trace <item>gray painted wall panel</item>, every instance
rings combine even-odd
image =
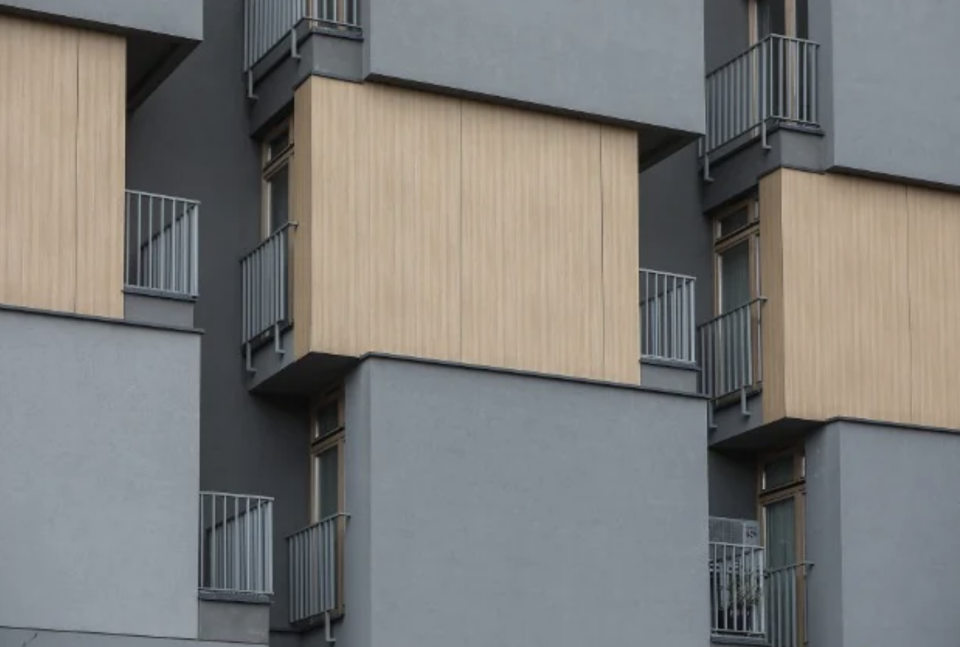
[[[831,0],[833,113],[830,134],[833,138],[833,165],[859,170],[960,186],[960,121],[955,117],[960,100],[960,75],[950,72],[950,66],[960,59],[960,40],[957,36],[960,23],[960,4],[952,0],[928,0],[920,3],[897,0]]]
[[[124,30],[139,31],[200,41],[203,37],[203,12],[204,0],[115,0],[0,0],[0,10],[5,7],[116,27]]]
[[[633,122],[699,133],[704,127],[703,6],[700,0],[596,0],[587,3],[576,0],[487,0],[479,3],[472,0],[368,0],[364,2],[365,72],[370,74]]]
[[[749,44],[748,0],[703,0],[703,6],[705,18],[704,27],[704,42],[705,70],[709,72],[726,63],[747,49]]]
[[[709,498],[709,513],[713,516],[741,519],[757,519],[757,463],[755,455],[726,454],[716,451],[708,451]]]
[[[195,323],[206,332],[202,350],[201,401],[201,484],[205,489],[275,496],[275,596],[272,608],[272,626],[287,627],[287,558],[284,537],[306,525],[308,517],[308,487],[307,412],[303,403],[282,403],[251,396],[246,389],[240,341],[241,314],[239,260],[260,241],[260,153],[258,143],[249,138],[248,108],[241,66],[243,24],[242,3],[237,0],[205,0],[205,41],[133,115],[128,122],[127,183],[132,186],[145,186],[158,193],[193,197],[203,202],[199,242],[200,297],[196,303]]]
[[[459,368],[372,359],[367,361],[371,409],[369,430],[349,429],[351,450],[369,441],[370,510],[351,509],[351,537],[364,514],[370,514],[370,635],[349,645],[464,645],[521,644],[563,646],[635,644],[637,640],[666,647],[704,646],[707,637],[706,536],[707,497],[704,401],[684,397]],[[346,572],[348,592],[362,574]],[[357,433],[369,433],[370,439],[357,443]]]
[[[805,546],[807,559],[815,563],[808,576],[808,632],[810,644],[826,647],[843,647],[843,586],[844,580],[842,568],[841,522],[840,441],[837,426],[830,426],[815,432],[808,437],[805,447],[806,472]]]
[[[0,626],[25,627],[192,638],[197,636],[197,525],[199,477],[199,407],[200,335],[12,311],[0,312],[0,502]]]
[[[808,556],[815,564],[811,577],[811,639],[822,637],[821,645],[895,647],[910,644],[938,647],[955,646],[960,624],[952,595],[960,578],[960,562],[956,558],[956,538],[960,531],[960,481],[955,468],[960,460],[960,435],[845,422],[828,425],[808,446]],[[830,591],[840,591],[839,602]]]

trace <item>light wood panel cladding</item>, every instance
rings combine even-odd
[[[778,172],[761,180],[759,189],[760,251],[760,294],[769,300],[760,307],[762,337],[761,378],[763,385],[763,420],[768,421],[785,417],[785,352],[784,347],[785,327],[783,297],[784,292],[783,265],[782,196],[782,174]]]
[[[124,152],[125,148],[125,40],[120,37],[32,21],[0,16],[0,152],[0,280],[0,303],[30,307],[112,317],[122,317]]]
[[[123,316],[124,193],[125,185],[126,73],[126,42],[123,38],[87,32],[78,32],[77,214],[76,313],[114,317]]]
[[[603,264],[604,378],[622,382],[633,382],[637,380],[637,364],[623,361],[625,357],[640,357],[640,330],[639,309],[623,295],[639,295],[639,273],[634,268],[639,267],[638,209],[639,199],[639,187],[635,166],[637,158],[638,142],[636,133],[620,129],[601,127],[601,161],[603,189]]]
[[[769,300],[764,309],[764,417],[767,421],[782,417],[818,420],[846,416],[912,424],[960,428],[956,368],[960,363],[960,263],[954,250],[960,248],[960,195],[860,178],[782,170],[761,181],[761,219],[763,286]],[[777,286],[777,263],[781,265],[782,283]]]
[[[910,218],[908,245],[910,308],[909,312],[910,346],[911,417],[913,421],[937,427],[960,428],[960,250],[960,195],[911,187],[907,192],[907,202]]]
[[[297,130],[294,188],[298,227],[295,246],[295,322],[298,356],[312,351],[354,356],[373,351],[628,382],[638,381],[638,166],[636,133],[573,120],[387,86],[353,84],[315,76],[298,88],[295,105]]]

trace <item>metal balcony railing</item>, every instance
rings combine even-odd
[[[819,127],[818,93],[818,63],[819,43],[777,35],[771,35],[706,76],[706,134],[701,143],[701,152],[705,159],[705,173],[709,173],[709,158],[712,153],[746,135],[761,137],[765,147],[768,123],[788,123],[810,127]]]
[[[198,296],[198,233],[200,205],[198,201],[137,191],[125,191],[125,287],[191,298]]]
[[[762,377],[762,326],[761,315],[764,298],[759,298],[712,319],[699,327],[701,367],[701,391],[715,400],[740,391],[745,402],[746,390],[759,385]]]
[[[696,278],[679,274],[640,269],[640,345],[642,358],[688,363],[696,363],[695,286]]]
[[[291,38],[291,48],[296,51],[296,28],[304,20],[316,25],[356,32],[360,29],[358,0],[245,0],[244,72],[248,72],[275,46],[287,37]]]
[[[712,636],[763,638],[765,634],[766,612],[764,550],[756,546],[711,542],[709,548],[711,631]]]
[[[290,623],[301,623],[326,615],[329,621],[329,614],[340,606],[339,592],[340,542],[347,514],[338,513],[287,537],[289,561],[290,605]]]
[[[807,594],[806,577],[812,565],[808,561],[766,571],[767,643],[773,647],[800,647],[806,642],[807,630]]]
[[[241,260],[241,274],[242,342],[249,354],[251,344],[267,332],[273,331],[275,343],[279,345],[281,329],[292,322],[289,294],[290,262],[289,264],[291,235],[297,223],[287,223],[278,229]]]
[[[199,589],[206,592],[232,594],[273,595],[273,499],[269,497],[230,494],[217,492],[200,492],[199,513]]]

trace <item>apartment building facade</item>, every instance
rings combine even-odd
[[[926,59],[957,60],[960,10],[860,0],[561,1],[215,0],[0,0],[0,481],[6,494],[0,510],[0,645],[397,645],[768,644],[773,646],[948,645],[960,627],[951,612],[954,478],[950,475],[960,422],[952,387],[960,212],[952,114],[960,83],[931,69]]]

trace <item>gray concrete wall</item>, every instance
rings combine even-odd
[[[562,646],[646,644],[677,647],[705,645],[708,631],[706,572],[707,467],[704,440],[705,402],[697,398],[449,366],[370,358],[348,384],[347,469],[356,471],[347,485],[349,522],[346,570],[347,616],[337,643],[346,647],[444,645],[522,644]]]
[[[955,646],[960,624],[952,595],[960,578],[960,562],[956,558],[956,538],[960,531],[960,478],[955,467],[960,459],[960,435],[851,422],[837,422],[828,425],[808,442],[807,457],[808,472],[807,521],[808,558],[815,563],[810,577],[811,619],[811,643],[828,647],[898,647],[909,644],[939,647]]]
[[[0,626],[190,638],[197,637],[197,525],[199,477],[199,409],[200,335],[0,309],[0,493]]]
[[[451,89],[626,121],[698,133],[704,128],[703,6],[701,0],[597,0],[587,3],[576,0],[487,0],[479,3],[473,0],[364,0],[365,72],[370,75]]]
[[[55,632],[40,630],[15,629],[0,627],[0,647],[237,647],[239,643],[197,640],[158,638],[138,636],[69,632]],[[271,644],[271,647],[280,647],[280,644]]]
[[[54,17],[126,30],[143,32],[192,40],[201,40],[203,36],[203,10],[204,0],[164,0],[160,2],[153,0],[0,0],[0,12],[5,8]]]
[[[198,638],[204,640],[259,645],[266,645],[269,640],[269,621],[270,609],[268,604],[214,600],[200,600],[199,607]]]
[[[130,118],[128,125],[127,181],[130,186],[143,186],[162,194],[186,196],[203,201],[199,232],[199,297],[195,309],[195,324],[206,332],[202,353],[201,396],[201,484],[204,489],[275,496],[275,594],[271,620],[275,627],[287,627],[287,561],[284,537],[306,525],[308,484],[307,415],[304,404],[275,402],[247,394],[240,342],[241,332],[239,259],[259,242],[260,204],[260,152],[258,144],[249,138],[248,107],[242,73],[243,4],[236,0],[205,0],[205,41]]]
[[[960,185],[960,120],[956,119],[956,107],[960,102],[960,77],[943,67],[960,59],[960,41],[957,37],[957,26],[960,22],[960,3],[945,1],[911,3],[898,0],[828,0],[811,0],[811,29],[818,27],[820,32],[810,35],[823,42],[827,52],[821,71],[826,74],[821,85],[829,87],[833,96],[822,96],[827,102],[830,145],[829,165],[923,181]],[[829,18],[814,12],[825,12],[829,5]]]

